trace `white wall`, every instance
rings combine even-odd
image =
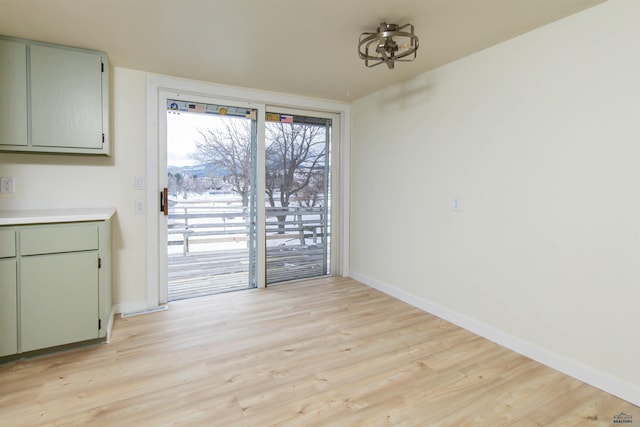
[[[351,270],[354,277],[442,315],[640,405],[640,240],[640,1],[612,0],[606,3],[408,81],[355,101],[352,107]],[[461,212],[451,212],[451,201],[456,196],[462,204]]]
[[[113,156],[109,158],[102,157],[8,153],[0,153],[0,167],[3,176],[13,176],[15,180],[15,194],[0,194],[0,209],[87,207],[115,207],[117,212],[113,224],[114,284],[113,296],[115,304],[146,301],[146,252],[145,215],[135,215],[134,210],[135,199],[145,199],[145,192],[133,189],[135,175],[146,176],[146,74],[137,71],[115,68],[112,75],[112,136]]]

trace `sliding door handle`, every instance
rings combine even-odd
[[[168,216],[168,188],[163,188],[162,192],[160,194],[160,212],[163,212],[164,216]]]

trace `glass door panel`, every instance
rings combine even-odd
[[[330,175],[331,119],[273,113],[267,113],[265,124],[265,152],[266,278],[266,283],[270,284],[330,274],[330,232],[331,228],[330,207]]]
[[[169,99],[167,103],[167,146],[168,216],[167,220],[168,294],[169,301],[252,287],[256,286],[256,181],[257,111],[253,109]]]

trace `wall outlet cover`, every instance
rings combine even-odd
[[[14,177],[1,177],[0,180],[0,193],[10,194],[14,193],[15,189]]]
[[[144,177],[140,176],[135,176],[134,179],[134,189],[137,190],[144,190],[145,188],[145,181]]]

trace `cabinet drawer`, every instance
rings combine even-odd
[[[16,255],[15,234],[15,230],[0,230],[0,258],[4,258],[15,257]]]
[[[58,226],[26,228],[21,230],[20,235],[20,251],[21,255],[29,255],[58,253],[94,250],[98,250],[98,227],[95,223],[87,224],[62,225]]]

